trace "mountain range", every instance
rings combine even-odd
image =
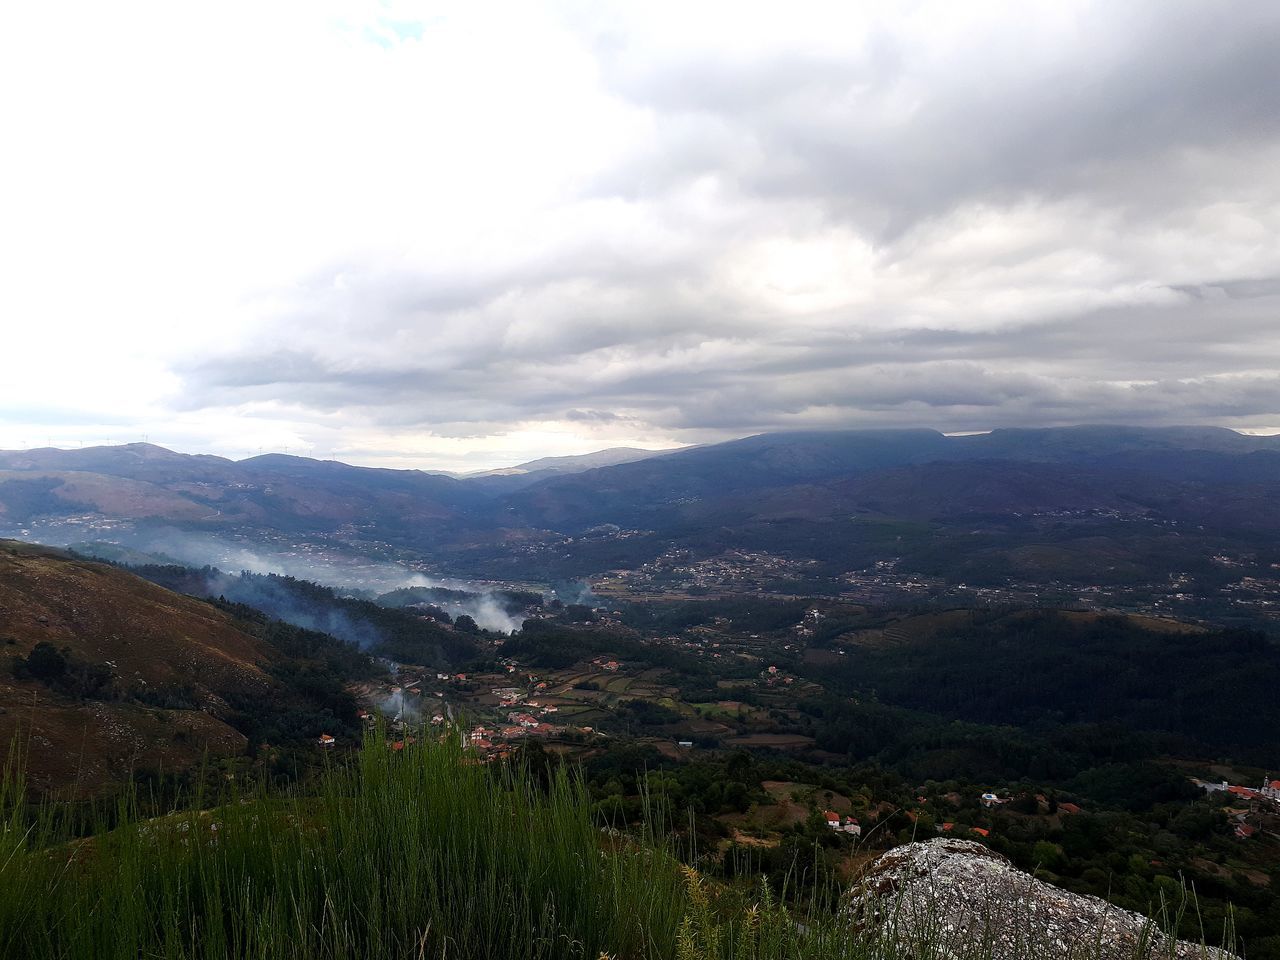
[[[235,461],[147,445],[0,452],[0,533],[59,544],[104,540],[199,561],[190,551],[191,538],[216,537],[256,546],[304,545],[361,556],[416,560],[450,573],[544,580],[639,566],[677,550],[697,559],[735,550],[756,550],[808,561],[830,576],[888,561],[923,574],[980,580],[1004,577],[1130,582],[1165,578],[1223,554],[1263,571],[1280,560],[1274,545],[1280,526],[1280,437],[1247,436],[1223,428],[1085,427],[999,430],[980,435],[950,436],[927,430],[784,432],[674,451],[605,451],[597,455],[534,461],[513,472],[457,477],[411,470],[387,470],[274,454]]]

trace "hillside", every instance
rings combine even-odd
[[[949,437],[926,431],[881,431],[766,435],[545,481],[508,499],[514,510],[531,521],[569,532],[604,522],[661,529],[725,520],[770,520],[784,509],[801,507],[810,519],[835,521],[850,512],[902,518],[944,519],[982,513],[1010,519],[1036,511],[1125,510],[1138,515],[1186,514],[1198,520],[1216,519],[1215,506],[1204,502],[1213,491],[1228,494],[1229,504],[1216,503],[1216,510],[1238,528],[1244,515],[1231,507],[1241,498],[1255,504],[1280,482],[1280,441],[1232,433],[1077,428],[1039,431],[1002,431],[975,437]],[[1274,511],[1264,511],[1263,522],[1280,523]]]
[[[453,478],[424,472],[359,468],[336,462],[268,454],[238,462],[216,457],[182,455],[146,443],[70,451],[48,449],[0,453],[0,526],[11,532],[19,526],[94,528],[96,523],[114,521],[125,530],[156,525],[195,532],[270,531],[302,535],[328,535],[338,530],[400,528],[418,537],[446,533],[476,495]]]
[[[1159,734],[1185,752],[1247,758],[1265,767],[1280,762],[1275,746],[1280,714],[1274,693],[1280,682],[1280,646],[1260,633],[1241,630],[1203,631],[1127,618],[1035,610],[957,612],[947,618],[907,617],[891,621],[881,629],[850,631],[829,641],[846,652],[834,657],[812,650],[816,671],[834,690],[854,691],[879,701],[956,720],[1042,731],[1057,725],[1099,724],[1132,736]]]
[[[262,711],[306,706],[310,698],[293,690],[275,674],[290,659],[282,650],[250,631],[254,628],[207,603],[171,592],[123,571],[43,548],[0,540],[0,741],[8,756],[12,744],[24,758],[30,783],[38,790],[76,788],[87,793],[130,779],[136,771],[182,770],[200,762],[206,753],[215,758],[243,755]]]
[[[303,629],[341,640],[354,649],[395,660],[446,668],[462,665],[478,653],[474,636],[442,625],[413,611],[359,598],[341,595],[331,588],[286,576],[242,572],[233,576],[211,567],[192,569],[179,566],[141,566],[133,567],[131,572],[171,590],[201,598],[217,597]],[[475,595],[462,594],[472,602],[454,606],[461,612],[475,609]]]
[[[1265,437],[1246,437],[1229,430],[1079,427],[1036,430],[1002,430],[983,435],[952,437],[926,430],[837,431],[769,434],[669,454],[665,456],[546,481],[511,499],[531,517],[542,517],[561,530],[603,522],[637,522],[680,506],[678,513],[696,516],[699,510],[688,505],[761,491],[845,483],[856,478],[883,476],[916,476],[921,466],[978,463],[986,472],[1001,464],[1070,465],[1089,473],[1142,475],[1157,481],[1191,479],[1209,482],[1227,464],[1226,479],[1237,482],[1275,480],[1274,465],[1280,461],[1280,439]],[[924,483],[932,495],[957,490],[945,475],[930,481],[926,472]],[[1040,501],[1054,502],[1052,486],[1040,494]],[[1192,469],[1208,457],[1213,469]],[[832,509],[846,509],[850,503],[837,501]]]
[[[540,458],[510,467],[461,475],[463,479],[496,495],[518,490],[549,478],[580,473],[588,470],[638,461],[677,452],[673,450],[653,450],[618,446],[587,454]]]

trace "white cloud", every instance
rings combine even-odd
[[[623,443],[657,446],[787,426],[926,425],[952,429],[1096,419],[1216,422],[1257,429],[1280,427],[1280,392],[1266,374],[1280,366],[1280,174],[1280,14],[1257,4],[953,4],[900,4],[361,4],[37,4],[0,13],[0,113],[0,318],[6,360],[0,367],[0,443],[151,438],[233,456],[283,446],[362,462],[469,468]]]

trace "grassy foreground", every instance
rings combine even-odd
[[[815,905],[805,917],[786,911],[764,888],[756,895],[709,883],[681,864],[669,842],[650,829],[634,837],[600,830],[582,785],[562,770],[542,785],[527,771],[477,765],[455,744],[424,743],[395,754],[374,737],[351,765],[335,765],[305,794],[230,799],[216,807],[142,821],[124,801],[112,826],[87,839],[73,839],[58,825],[59,809],[45,804],[34,816],[21,802],[21,782],[9,776],[0,789],[0,806],[5,812],[0,848],[0,958],[23,958],[209,958],[360,958],[522,958],[673,958],[894,960],[892,941],[857,932],[831,910]],[[916,943],[915,960],[957,953]]]
[[[11,958],[418,958],[500,958],[850,957],[854,936],[832,919],[799,924],[767,899],[751,904],[707,884],[680,865],[667,845],[652,835],[632,840],[600,830],[581,784],[562,772],[540,787],[527,772],[474,765],[456,745],[425,743],[396,754],[372,739],[352,766],[335,766],[306,795],[242,798],[215,807],[140,822],[123,803],[115,827],[86,840],[69,840],[48,805],[33,818],[18,801],[21,784],[10,777],[2,790],[6,816],[0,844],[0,956]]]

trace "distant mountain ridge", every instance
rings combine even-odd
[[[574,474],[593,469],[615,466],[673,454],[689,448],[677,448],[653,450],[625,447],[618,447],[581,455],[546,457],[537,459],[511,467],[455,476],[497,494],[505,493],[524,488],[549,478]]]
[[[567,473],[637,461],[676,452],[684,448],[673,448],[653,450],[629,447],[606,448],[589,454],[543,457],[507,468],[502,468],[462,475],[467,478],[539,473]]]
[[[863,430],[778,433],[672,451],[609,450],[583,457],[546,458],[523,465],[524,473],[456,478],[413,470],[388,470],[274,454],[238,461],[180,454],[151,445],[0,452],[0,531],[63,543],[99,538],[132,544],[163,541],[157,531],[238,537],[243,542],[314,542],[364,555],[417,557],[453,570],[513,577],[558,577],[637,565],[673,548],[709,556],[727,549],[763,550],[819,560],[831,568],[853,569],[883,558],[904,559],[916,569],[1010,571],[1035,578],[1069,569],[1080,576],[1098,551],[1112,557],[1102,569],[1165,576],[1161,552],[1234,551],[1270,557],[1280,521],[1280,437],[1247,436],[1223,428],[1084,426],[1009,430],[953,437],[931,430]],[[909,532],[886,523],[917,523]]]

